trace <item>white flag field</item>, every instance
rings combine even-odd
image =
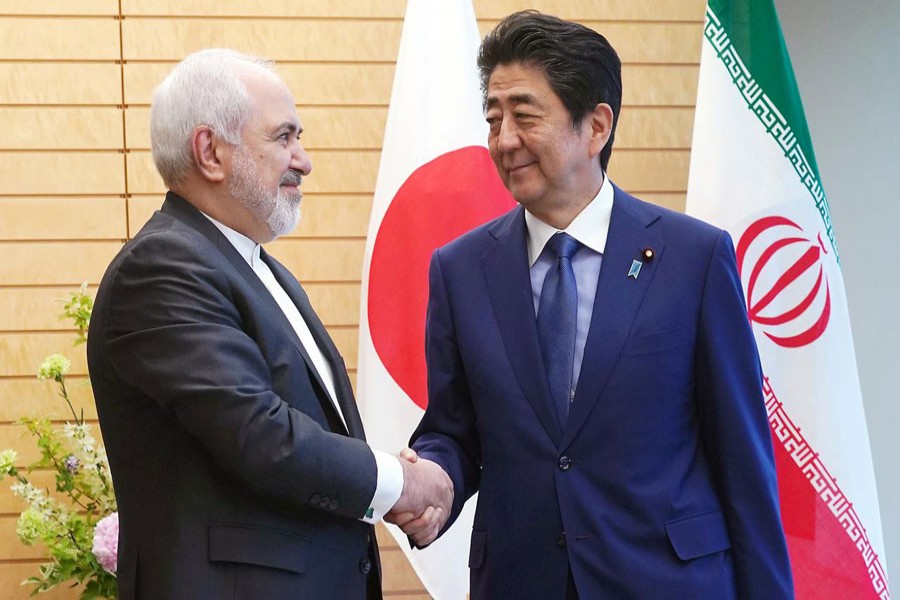
[[[800,99],[772,0],[710,0],[706,12],[686,212],[728,230],[734,240],[748,311],[759,347],[765,380],[764,391],[775,450],[783,519],[798,599],[889,599],[880,515],[839,254]]]
[[[432,251],[472,228],[508,210],[514,204],[497,175],[486,148],[487,130],[475,62],[480,39],[471,0],[408,0],[367,239],[362,284],[357,390],[369,442],[376,448],[396,453],[406,445],[427,404],[424,334],[428,289],[428,267]],[[474,503],[472,499],[453,527],[425,551],[411,550],[404,535],[395,526],[388,526],[430,594],[440,600],[465,600],[469,581],[467,561]]]

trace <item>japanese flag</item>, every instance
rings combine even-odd
[[[433,250],[472,228],[510,209],[514,203],[497,175],[486,148],[487,126],[483,115],[476,60],[480,40],[470,0],[408,0],[368,234],[362,284],[359,360],[357,388],[369,442],[377,448],[394,453],[405,447],[427,404],[424,333],[428,288],[428,266]],[[468,590],[467,561],[473,509],[472,500],[446,535],[424,550],[410,550],[404,535],[395,526],[389,526],[430,594],[440,600],[463,600]]]

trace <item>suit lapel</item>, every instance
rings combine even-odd
[[[163,212],[170,214],[205,235],[252,288],[256,297],[261,302],[268,305],[268,313],[282,321],[283,328],[310,367],[314,371],[311,361],[295,331],[272,295],[251,267],[235,248],[213,223],[185,200],[174,194],[170,191],[162,208]]]
[[[183,222],[206,236],[253,289],[258,301],[269,306],[266,312],[282,322],[282,328],[302,357],[321,391],[323,410],[332,412],[337,422],[341,420],[328,396],[327,389],[308,353],[291,324],[272,295],[247,262],[214,224],[185,200],[169,191],[161,210]],[[282,287],[297,306],[310,328],[316,341],[332,365],[338,399],[349,394],[352,403],[352,392],[342,362],[338,368],[334,364],[331,353],[317,336],[310,315],[324,332],[324,328],[312,310],[307,298],[294,277],[279,263],[270,257],[261,248],[261,254]],[[349,412],[342,401],[341,407],[353,436],[362,437],[362,427],[355,403]],[[325,332],[329,348],[334,349],[333,344]],[[358,423],[357,434],[352,431]]]
[[[561,446],[569,444],[584,424],[595,405],[617,361],[645,294],[652,280],[665,248],[664,240],[648,229],[649,225],[660,217],[660,213],[640,203],[616,187],[606,248],[603,258],[579,379]],[[642,261],[638,277],[634,278],[628,275],[634,260]],[[652,248],[655,256],[649,262],[641,254],[645,248]]]
[[[553,441],[558,442],[562,434],[558,418],[551,401],[538,340],[527,254],[526,233],[523,209],[519,206],[489,231],[496,241],[483,258],[483,267],[489,295],[506,352],[519,384],[538,419]]]
[[[285,267],[262,251],[260,255],[272,271],[279,283],[294,303],[309,328],[316,343],[331,367],[337,401],[351,436],[365,440],[364,430],[343,360],[322,322],[313,309],[307,295],[296,279]],[[327,396],[327,390],[322,379],[305,350],[300,343],[302,353],[326,398],[323,402],[326,411],[334,412],[336,417],[340,420],[331,401]]]

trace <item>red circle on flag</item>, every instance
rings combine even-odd
[[[428,296],[428,266],[433,250],[475,227],[512,209],[515,202],[500,181],[486,148],[477,145],[449,152],[416,169],[400,187],[389,206],[379,227],[371,257],[368,287],[368,312],[369,328],[375,350],[390,375],[410,398],[423,409],[428,405],[424,348],[425,320]]]

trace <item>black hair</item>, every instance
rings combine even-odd
[[[600,163],[605,172],[610,158],[621,105],[622,88],[620,58],[604,36],[580,24],[564,20],[532,10],[515,12],[503,19],[482,41],[477,62],[480,75],[483,100],[486,104],[488,82],[496,67],[503,64],[520,63],[535,67],[544,73],[551,88],[560,99],[570,114],[573,128],[577,129],[585,117],[598,103],[606,103],[612,108],[613,122],[609,140],[600,154]]]

